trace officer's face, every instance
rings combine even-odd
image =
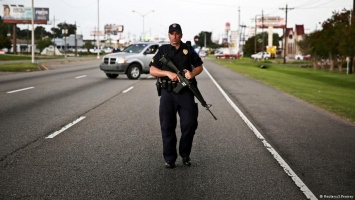
[[[169,38],[171,45],[175,46],[180,44],[181,39],[182,37],[182,33],[179,33],[175,31],[174,31],[170,33],[169,34]]]

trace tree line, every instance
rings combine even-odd
[[[312,57],[314,62],[314,66],[317,67],[319,62],[326,61],[329,66],[329,69],[333,71],[336,66],[340,70],[346,65],[347,61],[353,60],[355,55],[355,24],[354,16],[350,10],[343,9],[345,10],[338,12],[333,12],[333,15],[328,19],[322,23],[322,30],[317,30],[309,34],[305,35],[304,40],[297,42],[303,54],[310,54]],[[354,71],[354,62],[352,62],[352,71]],[[323,67],[323,62],[319,64]]]

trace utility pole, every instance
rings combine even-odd
[[[257,29],[257,14],[255,17],[255,23],[254,38],[254,52],[256,55],[257,51],[257,45],[256,41]]]
[[[352,28],[352,26],[355,26],[354,22],[355,24],[354,18],[355,20],[355,0],[353,0],[353,9],[351,15],[350,24],[351,22],[350,28]],[[351,74],[352,74],[352,68],[354,64],[354,53],[352,50],[352,55],[350,57],[349,69],[348,73]],[[353,29],[355,29],[354,27]]]
[[[288,8],[288,6],[286,3],[286,8],[280,8],[280,10],[285,10],[285,21],[284,36],[284,64],[286,64],[286,52],[287,38],[286,33],[287,35],[287,22],[288,10],[292,10],[295,8]]]
[[[238,21],[237,32],[236,41],[236,45],[235,45],[240,51],[240,41],[241,43],[240,34],[241,34],[240,27],[241,29],[240,24],[240,7],[238,7]]]
[[[30,1],[32,2],[32,17],[31,22],[32,28],[31,39],[32,51],[31,55],[32,59],[31,58],[33,64],[34,62],[35,64],[35,40],[34,36],[35,38],[34,30],[35,32],[34,25],[34,15],[35,17],[34,8],[34,0]],[[14,24],[15,26],[17,25],[15,24]]]
[[[99,26],[100,28],[99,23],[99,0],[97,0],[97,12],[98,16],[96,17],[98,17],[97,24],[98,22],[97,33],[97,59],[100,59],[100,41],[99,37],[100,33],[99,32],[100,30]]]
[[[75,22],[75,40],[74,38],[75,42],[75,56],[77,56],[77,31],[76,20]]]
[[[264,52],[265,54],[264,49],[264,34],[265,36],[264,31],[264,18],[263,9],[262,11],[262,46],[261,51],[262,49],[261,53],[262,51],[262,59],[264,59]]]
[[[56,48],[57,50],[56,45],[55,38],[56,34],[54,30],[55,28],[55,23],[56,19],[54,15],[53,18],[53,36],[54,50],[54,57],[56,54]]]

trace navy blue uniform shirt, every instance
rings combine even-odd
[[[202,65],[203,63],[201,59],[198,54],[194,51],[192,47],[188,47],[185,43],[181,42],[180,45],[179,49],[177,49],[173,46],[170,44],[168,44],[160,46],[156,54],[153,58],[149,65],[150,66],[154,66],[160,69],[169,71],[174,72],[174,71],[160,62],[159,61],[162,57],[163,55],[167,55],[173,62],[177,68],[181,71],[185,69],[192,71],[192,66],[196,67]],[[165,77],[161,77],[164,79],[169,78]],[[191,60],[191,64],[190,66],[190,62]]]

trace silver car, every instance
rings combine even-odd
[[[121,52],[114,53],[107,55],[103,57],[103,61],[100,65],[100,69],[105,72],[106,76],[113,79],[118,77],[119,74],[126,74],[129,79],[138,79],[142,73],[145,74],[149,74],[149,64],[151,60],[157,51],[159,47],[165,43],[141,42],[143,43],[139,43],[133,44],[127,47]]]

